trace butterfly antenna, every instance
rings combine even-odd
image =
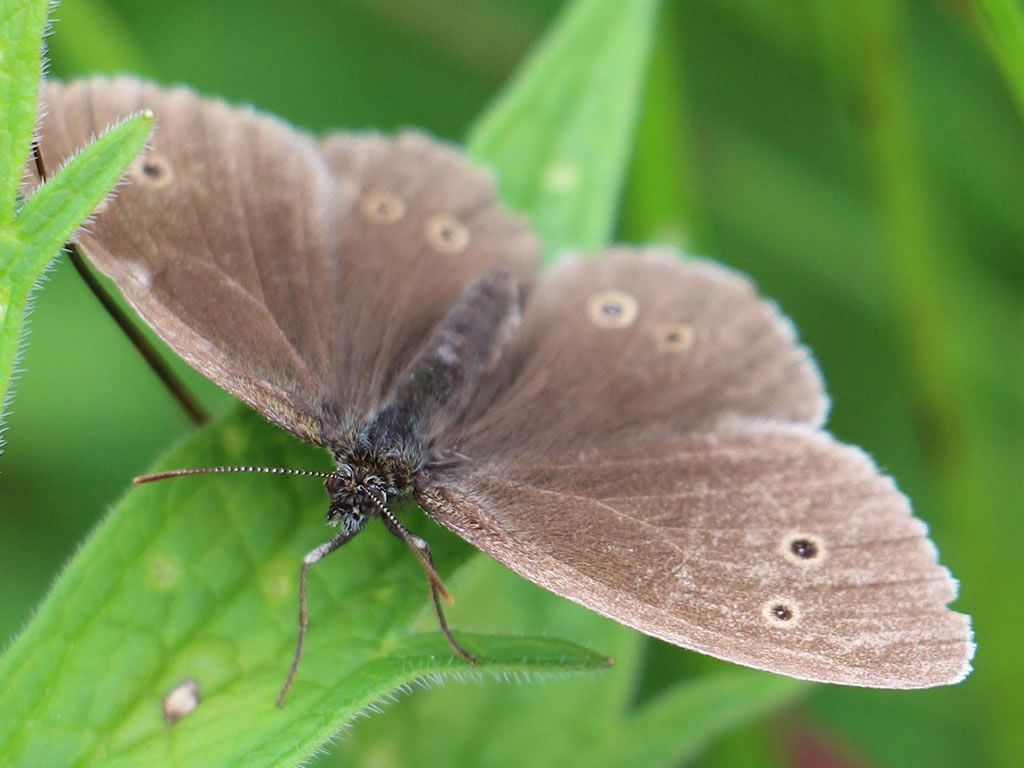
[[[338,477],[338,472],[327,472],[276,467],[241,466],[218,466],[216,467],[192,468],[172,470],[138,476],[133,479],[133,484],[143,484],[172,478],[208,474],[252,473],[325,478]]]

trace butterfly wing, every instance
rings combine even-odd
[[[336,231],[336,248],[344,257],[344,271],[334,288],[340,298],[334,301],[332,361],[335,371],[368,371],[366,379],[341,375],[333,382],[335,402],[362,412],[377,411],[429,334],[470,284],[491,269],[502,268],[524,284],[530,280],[540,248],[526,221],[500,208],[492,175],[470,165],[458,151],[420,134],[406,132],[393,139],[375,135],[357,136],[342,134],[326,137],[322,151],[345,197],[352,200]]]
[[[373,410],[457,294],[479,273],[499,264],[520,275],[528,274],[536,250],[522,221],[498,210],[492,184],[454,150],[422,136],[382,137],[339,133],[321,143],[270,117],[199,96],[185,88],[165,89],[130,78],[48,84],[41,147],[45,163],[52,168],[112,122],[143,107],[154,110],[158,121],[148,150],[131,166],[127,181],[79,240],[82,249],[169,346],[197,369],[279,425],[308,441],[323,443],[340,418]],[[489,251],[490,234],[468,231],[478,222],[507,237],[506,246]],[[409,273],[420,275],[415,294],[396,296],[395,285],[405,285]],[[397,196],[402,215],[395,218],[379,203],[387,193]],[[422,222],[421,232],[394,233],[403,223]],[[446,204],[456,206],[447,219],[428,218]],[[429,280],[419,262],[433,255]],[[437,242],[446,250],[438,256],[429,247]],[[390,184],[400,181],[406,185],[392,192]]]
[[[518,463],[483,464],[458,479],[434,483],[419,495],[420,504],[444,525],[529,580],[625,624],[669,642],[741,664],[810,680],[877,687],[912,688],[956,682],[966,674],[972,650],[968,618],[945,608],[955,594],[955,584],[937,559],[924,525],[911,516],[907,500],[863,453],[808,428],[733,424],[727,431],[643,444],[613,445],[586,455],[531,456]]]
[[[326,264],[329,246],[320,222],[329,211],[331,178],[319,159],[315,143],[274,120],[201,99],[185,88],[166,90],[131,78],[48,84],[45,93],[46,110],[39,147],[47,168],[51,170],[111,123],[141,108],[153,109],[159,120],[147,151],[130,167],[125,182],[78,239],[82,249],[166,343],[191,365],[283,427],[308,440],[318,439],[317,404],[325,390],[316,365],[313,310],[301,296],[308,263]],[[290,298],[292,312],[280,306]]]
[[[417,500],[437,520],[528,579],[652,636],[735,662],[811,680],[880,687],[919,687],[953,682],[965,676],[972,651],[968,618],[945,608],[956,588],[906,499],[863,453],[816,430],[825,410],[818,373],[773,306],[758,298],[747,280],[705,262],[669,262],[659,255],[617,253],[592,262],[570,264],[539,287],[524,316],[524,334],[506,367],[507,387],[493,386],[478,421],[466,425],[456,446],[465,463],[430,470],[422,476]],[[612,300],[618,309],[601,313],[601,302]]]
[[[536,454],[637,434],[649,438],[652,434],[675,435],[683,431],[706,429],[735,418],[749,417],[821,426],[828,405],[820,375],[807,350],[796,342],[794,329],[772,303],[759,298],[750,279],[706,260],[681,260],[671,250],[618,248],[595,259],[569,258],[536,287],[522,320],[522,326],[498,370],[484,384],[458,442],[486,454],[504,447]],[[488,442],[495,434],[503,437],[494,446]]]

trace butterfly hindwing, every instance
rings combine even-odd
[[[855,685],[906,688],[956,682],[966,674],[973,649],[967,617],[945,608],[955,594],[955,583],[939,564],[923,523],[911,516],[908,501],[863,453],[806,427],[735,423],[718,432],[595,447],[585,452],[511,458],[431,479],[417,497],[435,519],[516,572],[550,590],[657,638],[737,663],[805,679]]]

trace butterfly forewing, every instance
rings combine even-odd
[[[335,400],[345,408],[366,411],[377,409],[401,372],[394,361],[409,361],[425,342],[430,331],[473,281],[498,266],[525,284],[531,277],[539,248],[524,220],[510,215],[497,205],[495,185],[490,173],[468,166],[462,154],[421,134],[405,132],[394,139],[377,136],[332,135],[324,141],[323,152],[342,190],[355,199],[354,211],[334,223],[335,239],[346,268],[331,303],[335,370],[361,372],[354,376],[339,375],[334,384]]]
[[[321,143],[276,119],[199,96],[185,88],[166,89],[129,78],[48,85],[46,117],[41,132],[41,152],[48,167],[55,167],[113,121],[142,108],[152,109],[158,119],[149,148],[131,168],[126,182],[79,240],[84,252],[117,286],[166,343],[199,370],[281,426],[310,442],[328,442],[339,420],[362,417],[376,409],[437,322],[470,282],[491,267],[501,266],[525,280],[536,257],[536,243],[522,220],[499,209],[491,180],[447,146],[415,133],[392,139],[373,135],[335,134]]]
[[[313,307],[298,296],[302,283],[322,284],[326,278],[327,246],[321,223],[330,205],[330,175],[320,162],[314,142],[272,119],[203,99],[184,88],[167,90],[129,78],[47,85],[40,148],[47,168],[53,168],[108,125],[134,110],[150,108],[159,121],[146,152],[133,164],[118,192],[79,238],[83,251],[116,285],[156,332],[190,364],[285,428],[307,440],[318,439],[317,404],[324,398]]]

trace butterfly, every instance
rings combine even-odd
[[[391,511],[396,498],[411,497],[430,517],[523,577],[646,634],[732,662],[810,680],[861,686],[915,688],[958,682],[969,672],[973,646],[969,617],[946,608],[957,588],[906,498],[865,453],[823,432],[828,403],[819,371],[789,322],[743,275],[707,260],[684,260],[666,247],[615,247],[590,257],[570,255],[548,272],[537,273],[539,245],[525,220],[500,206],[491,175],[471,165],[458,149],[421,134],[334,133],[319,140],[264,114],[129,78],[48,84],[39,151],[50,165],[68,156],[107,124],[146,107],[158,116],[152,143],[130,168],[125,183],[78,241],[84,252],[169,347],[200,372],[293,436],[330,450],[337,468],[332,472],[235,467],[169,471],[142,480],[206,472],[261,471],[321,476],[329,497],[327,519],[337,534],[305,556],[300,575],[301,618],[296,652],[279,704],[295,677],[307,624],[307,569],[378,519],[413,551],[425,571],[442,631],[455,652],[472,662],[445,623],[441,602],[446,595],[425,540],[411,533]]]

